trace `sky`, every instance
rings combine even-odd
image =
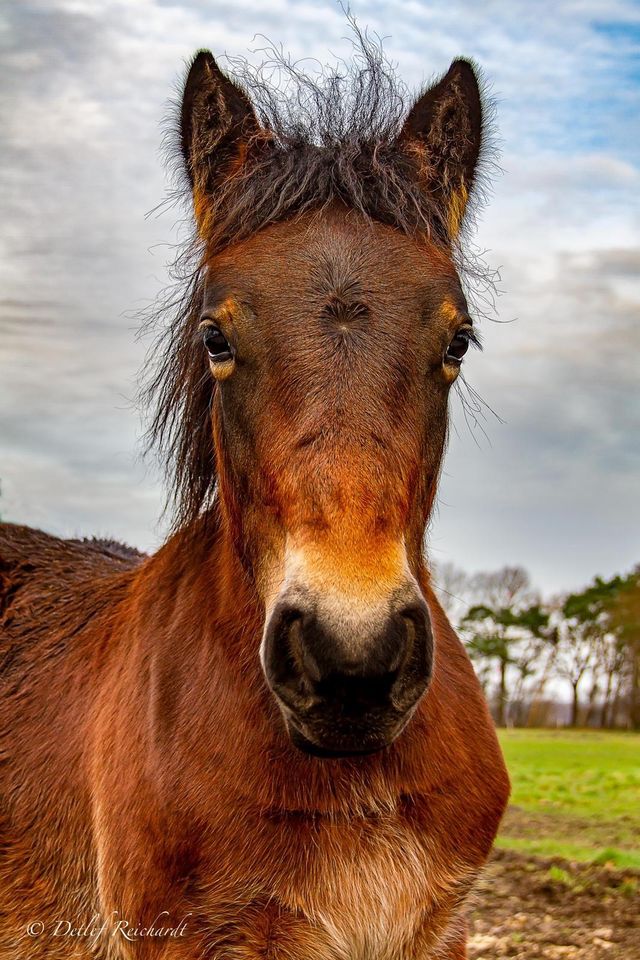
[[[500,169],[472,242],[499,276],[496,309],[481,324],[485,350],[470,357],[465,376],[500,419],[487,412],[480,428],[466,423],[458,398],[451,403],[454,427],[429,540],[430,556],[473,572],[522,563],[540,589],[553,594],[629,568],[640,559],[638,358],[640,351],[640,3],[629,0],[448,0],[353,1],[351,11],[359,23],[384,37],[386,53],[412,90],[444,72],[455,56],[473,57],[480,65],[496,103]],[[154,462],[141,458],[141,418],[134,399],[149,342],[135,338],[140,312],[148,309],[167,281],[166,267],[185,228],[177,209],[156,210],[169,189],[161,151],[163,125],[189,56],[199,47],[260,63],[266,37],[296,57],[329,61],[350,52],[345,14],[333,0],[236,0],[232,3],[150,0],[8,0],[0,13],[0,218],[0,514],[66,536],[109,535],[151,551],[166,536],[161,482]]]

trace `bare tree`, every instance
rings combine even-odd
[[[474,602],[494,608],[520,607],[538,600],[537,594],[532,590],[529,573],[522,566],[506,566],[495,571],[477,573],[470,578],[469,590]]]
[[[595,637],[592,623],[576,615],[571,615],[571,597],[558,599],[555,604],[557,616],[558,644],[555,665],[557,675],[570,683],[572,696],[570,725],[574,727],[578,725],[580,706],[580,686],[595,665]]]
[[[450,561],[440,563],[431,563],[431,580],[438,597],[449,618],[456,626],[468,607],[470,592],[470,578],[468,574]]]
[[[496,665],[498,674],[496,686],[495,709],[496,722],[504,726],[507,719],[507,705],[509,698],[509,675],[517,677],[511,700],[514,692],[522,699],[525,685],[537,670],[537,661],[546,642],[547,614],[541,607],[531,587],[528,573],[522,567],[505,567],[497,571],[477,574],[471,579],[470,586],[475,602],[461,620],[461,627],[466,638],[470,655],[478,667],[479,676],[486,674],[488,664]],[[519,713],[523,712],[519,703]]]

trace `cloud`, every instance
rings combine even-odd
[[[457,409],[458,434],[454,436],[442,490],[444,506],[435,532],[438,555],[474,569],[524,559],[544,587],[577,586],[595,572],[606,573],[632,565],[637,554],[638,532],[635,507],[640,454],[635,440],[640,422],[640,405],[637,388],[637,358],[640,353],[640,294],[636,283],[627,291],[627,282],[638,252],[607,249],[557,255],[554,272],[542,283],[523,268],[513,280],[514,294],[522,313],[516,323],[492,325],[485,354],[472,357],[467,376],[505,422],[499,423],[489,415],[485,426],[489,437],[480,436],[474,447]]]

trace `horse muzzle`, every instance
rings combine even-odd
[[[427,606],[415,582],[406,582],[381,603],[363,606],[345,599],[339,604],[318,598],[301,586],[288,587],[278,598],[266,622],[262,647],[262,661],[267,682],[281,709],[292,743],[303,751],[318,756],[337,757],[371,753],[389,746],[405,727],[429,684],[433,661],[433,639]]]

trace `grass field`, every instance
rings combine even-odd
[[[511,806],[503,824],[498,846],[542,856],[560,856],[573,860],[640,869],[640,734],[589,731],[522,730],[500,730],[500,738],[512,780]]]

